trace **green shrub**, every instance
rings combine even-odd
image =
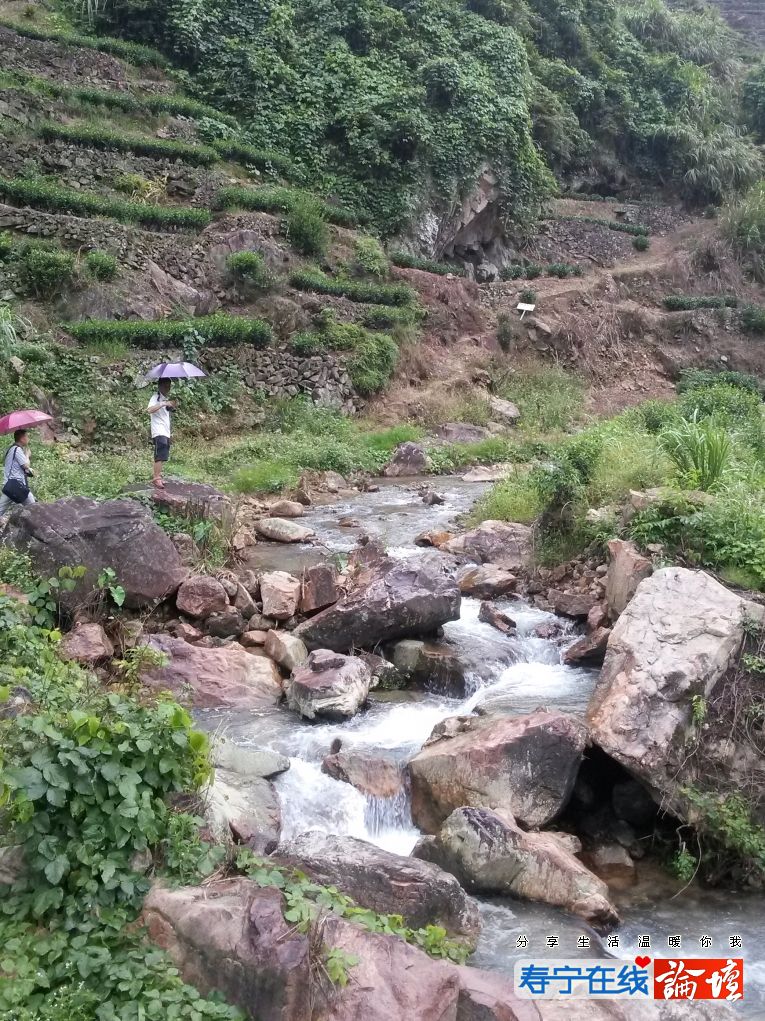
[[[89,253],[85,259],[85,264],[88,272],[96,279],[102,281],[108,281],[113,279],[117,275],[118,267],[117,261],[115,257],[109,253],[100,250],[96,250]]]
[[[524,276],[524,266],[520,264],[510,264],[502,267],[500,271],[500,278],[505,281],[508,281],[520,278]]]
[[[664,307],[671,311],[688,311],[698,309],[711,309],[736,308],[739,300],[734,296],[702,296],[680,295],[670,295],[663,299]]]
[[[520,330],[517,318],[511,314],[505,313],[500,313],[497,318],[497,339],[500,349],[506,354],[513,348],[519,337]]]
[[[765,441],[763,434],[762,403],[759,395],[745,389],[722,382],[717,382],[705,387],[697,387],[684,393],[678,402],[678,409],[681,416],[688,421],[700,419],[713,419],[719,427],[734,432],[756,452],[761,452]]]
[[[320,204],[324,218],[328,221],[343,226],[354,226],[358,219],[357,213],[321,200],[307,192],[286,187],[266,186],[255,188],[240,186],[230,186],[220,190],[216,197],[216,205],[222,209],[232,209],[237,208],[270,212],[288,213],[296,203],[304,202],[309,199]]]
[[[359,235],[354,242],[354,248],[353,269],[360,275],[367,274],[381,278],[385,278],[389,272],[388,260],[378,240],[372,236]]]
[[[519,295],[519,300],[521,303],[536,304],[537,294],[533,289],[523,289]]]
[[[576,377],[557,366],[540,364],[521,368],[516,372],[507,373],[496,380],[494,387],[496,394],[515,403],[521,412],[520,425],[525,429],[547,432],[567,429],[581,412],[583,401],[583,387]]]
[[[572,276],[581,275],[581,271],[579,267],[568,263],[551,263],[545,268],[548,275],[563,279]]]
[[[189,164],[210,165],[219,158],[214,149],[170,139],[153,138],[149,136],[130,135],[123,132],[82,124],[72,125],[44,122],[38,126],[38,133],[47,141],[61,140],[69,143],[107,151],[124,152],[158,158],[183,161]]]
[[[323,317],[318,330],[313,333],[296,333],[291,339],[291,348],[299,355],[312,355],[323,350],[342,351],[350,353],[346,366],[353,385],[360,395],[369,396],[382,390],[392,374],[398,359],[398,348],[394,340],[387,334],[373,333],[356,324],[338,323],[331,314]]]
[[[741,322],[743,329],[750,333],[765,334],[765,307],[757,305],[746,305],[741,312]]]
[[[0,196],[11,202],[28,204],[32,207],[55,213],[69,213],[80,216],[107,216],[124,223],[133,223],[151,227],[201,230],[211,222],[211,215],[207,210],[178,207],[164,207],[107,198],[88,192],[65,188],[51,182],[34,179],[17,178],[12,180],[0,179]]]
[[[541,512],[543,508],[538,490],[528,473],[517,473],[492,487],[486,495],[480,499],[471,516],[475,521],[496,520],[531,524]]]
[[[254,166],[261,170],[287,177],[293,172],[293,165],[291,160],[282,154],[269,150],[263,150],[251,145],[234,140],[223,139],[210,141],[211,146],[222,158]]]
[[[644,235],[639,235],[634,237],[632,242],[633,246],[637,251],[642,252],[647,251],[650,246],[650,238]]]
[[[257,289],[264,290],[268,289],[272,283],[272,276],[265,262],[263,255],[257,252],[241,251],[229,255],[226,260],[226,266],[233,279],[240,284],[249,285]]]
[[[148,46],[108,36],[90,36],[62,29],[42,28],[0,17],[0,25],[10,29],[22,36],[42,41],[54,41],[67,45],[95,50],[120,57],[133,64],[144,66],[165,67],[167,63],[166,58],[156,50]]]
[[[669,425],[676,422],[679,414],[677,406],[671,402],[656,399],[652,399],[644,402],[629,412],[625,417],[634,419],[639,428],[652,435],[656,435]]]
[[[536,264],[528,264],[524,270],[524,276],[529,280],[537,278],[542,275],[542,267]]]
[[[731,370],[709,370],[694,368],[682,370],[676,387],[677,393],[681,395],[691,390],[710,387],[718,384],[722,384],[746,390],[759,396],[762,392],[759,380],[756,376]]]
[[[464,276],[466,271],[461,267],[441,262],[437,260],[412,254],[402,250],[397,250],[392,253],[390,257],[391,262],[396,266],[404,268],[412,268],[440,275],[449,275]]]
[[[384,305],[403,306],[413,301],[416,293],[405,284],[379,284],[353,280],[346,280],[329,277],[317,271],[305,270],[292,273],[290,277],[290,284],[297,289],[329,294],[347,298],[356,302]]]
[[[102,343],[112,341],[121,341],[131,346],[153,349],[181,346],[186,335],[191,331],[197,332],[209,346],[249,345],[258,348],[265,348],[272,339],[271,327],[262,320],[235,316],[224,313],[218,313],[208,316],[177,320],[167,319],[152,321],[128,320],[124,321],[92,319],[77,323],[66,323],[63,328],[82,343]]]
[[[20,251],[17,257],[18,273],[24,288],[38,297],[49,298],[59,293],[72,282],[75,268],[75,258],[69,253],[36,245],[26,245]]]
[[[417,327],[426,316],[427,312],[422,306],[416,305],[396,306],[374,305],[361,311],[360,320],[361,324],[371,329],[381,329],[386,330],[402,326],[410,326]]]
[[[0,231],[0,260],[6,260],[12,253],[16,242],[14,236],[8,231]]]
[[[712,418],[695,417],[690,420],[686,420],[660,433],[660,440],[663,448],[675,466],[679,482],[685,489],[698,489],[708,493],[720,487],[731,465],[733,450],[730,434]]]
[[[756,184],[739,200],[735,200],[726,207],[723,219],[723,230],[741,254],[751,258],[756,271],[761,275],[765,264],[765,179]]]
[[[319,256],[323,255],[328,248],[330,237],[321,202],[310,196],[300,196],[292,202],[287,212],[286,225],[288,237],[292,246],[301,254]]]

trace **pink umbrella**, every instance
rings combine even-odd
[[[41,425],[52,420],[52,416],[37,410],[16,410],[4,416],[0,417],[0,434],[12,433],[19,429],[29,428]]]

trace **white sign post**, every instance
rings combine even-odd
[[[518,303],[517,308],[521,313],[520,319],[522,320],[527,312],[533,312],[535,309],[535,304]]]

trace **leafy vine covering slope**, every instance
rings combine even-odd
[[[723,190],[757,174],[758,158],[754,145],[737,131],[735,37],[716,14],[670,11],[661,0],[648,0],[621,6],[610,0],[258,0],[244,5],[228,0],[113,0],[97,18],[101,28],[158,45],[193,78],[195,92],[231,110],[249,125],[256,143],[289,152],[314,183],[369,212],[379,227],[394,233],[424,207],[448,203],[468,188],[485,162],[497,173],[508,214],[523,221],[551,191],[553,175],[622,166],[653,182],[678,174],[688,198],[715,202]]]

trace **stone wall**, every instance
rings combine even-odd
[[[331,353],[302,357],[284,349],[271,348],[260,351],[242,349],[236,356],[237,363],[242,370],[247,386],[254,390],[260,390],[269,397],[284,398],[305,395],[321,406],[336,408],[348,414],[354,414],[363,407],[364,402],[356,393],[342,360]],[[212,369],[230,363],[230,353],[218,350],[209,350],[206,354],[206,364]]]

